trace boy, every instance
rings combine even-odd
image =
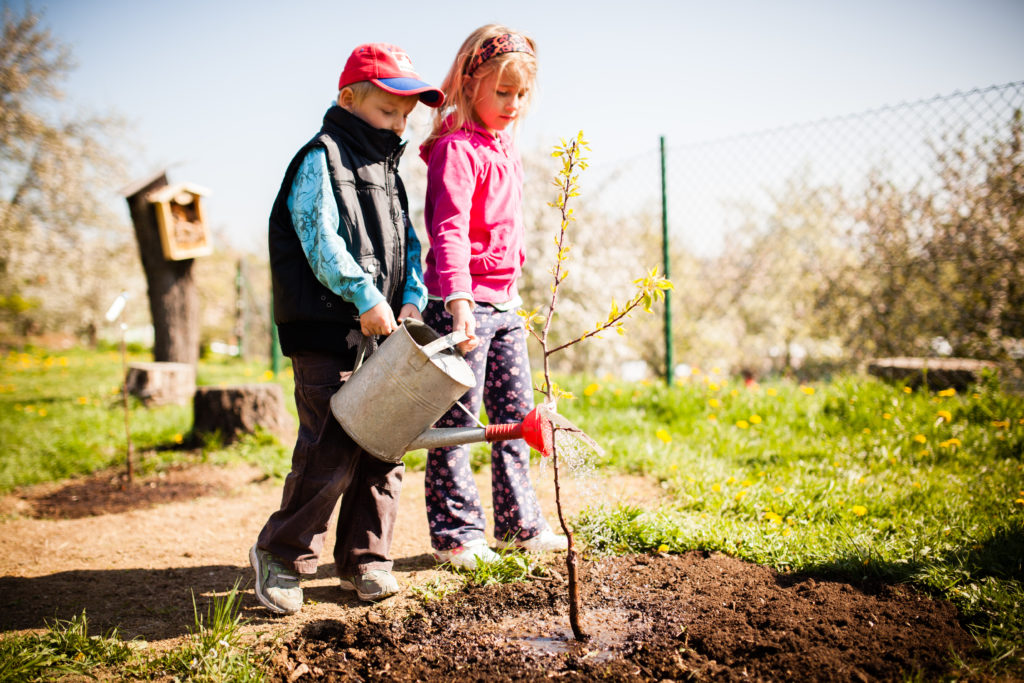
[[[419,100],[434,108],[443,104],[443,92],[419,80],[406,53],[391,44],[366,44],[354,49],[341,75],[336,103],[326,112],[320,132],[297,153],[287,169],[269,220],[269,240],[275,316],[283,352],[292,359],[300,427],[279,510],[270,517],[249,553],[256,576],[255,593],[262,604],[275,613],[288,614],[299,611],[303,597],[298,575],[314,575],[331,514],[340,495],[342,502],[336,530],[335,560],[342,590],[354,590],[362,601],[380,600],[399,592],[389,555],[404,465],[380,461],[359,448],[333,418],[328,401],[341,385],[340,373],[351,372],[362,336],[388,335],[407,317],[418,319],[426,300],[420,261],[420,247],[407,214],[407,198],[397,171],[406,119]]]

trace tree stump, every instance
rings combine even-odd
[[[997,365],[993,362],[964,358],[938,358],[895,357],[870,360],[867,365],[867,373],[884,379],[903,382],[908,386],[915,388],[924,385],[934,391],[952,388],[961,391],[980,381],[984,372],[997,372]]]
[[[219,433],[225,444],[233,442],[243,433],[253,433],[259,426],[286,441],[293,440],[297,432],[293,418],[286,410],[283,391],[279,385],[267,383],[216,387],[201,387],[195,390],[193,402],[194,414],[193,432],[196,436]]]
[[[134,362],[128,364],[125,381],[127,391],[132,395],[137,397],[147,406],[172,404],[179,405],[186,405],[194,393],[196,386],[196,376],[195,367],[188,363],[166,362]]]

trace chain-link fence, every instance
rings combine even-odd
[[[1021,112],[1024,107],[1024,82],[1016,82],[814,122],[680,147],[667,142],[666,179],[673,293],[673,345],[677,361],[757,373],[848,366],[874,356],[958,355],[996,360],[1019,372],[1024,346],[1024,162]],[[657,139],[649,151],[615,167],[587,204],[588,216],[609,216],[622,233],[660,244],[661,184]],[[664,347],[649,330],[632,350],[655,367],[664,367]],[[661,262],[649,249],[646,258]]]

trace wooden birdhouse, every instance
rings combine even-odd
[[[190,183],[181,183],[162,187],[148,194],[146,198],[154,206],[158,225],[163,253],[166,260],[183,260],[211,254],[213,250],[208,227],[205,218],[202,198],[209,194],[209,190]]]

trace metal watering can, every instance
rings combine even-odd
[[[376,351],[363,363],[361,355],[351,376],[332,397],[330,403],[332,414],[358,445],[372,455],[387,462],[398,463],[407,451],[480,442],[492,442],[522,438],[533,448],[546,456],[552,453],[553,431],[551,423],[534,408],[520,423],[464,428],[431,428],[476,382],[471,368],[454,347],[468,338],[463,332],[454,332],[443,337],[422,322],[406,318],[401,326],[384,340]]]

